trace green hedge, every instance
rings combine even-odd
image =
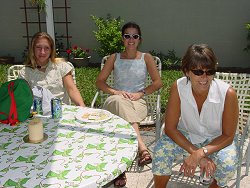
[[[97,90],[95,85],[95,81],[99,73],[100,69],[98,68],[93,68],[85,67],[83,68],[75,68],[76,74],[76,80],[77,86],[83,98],[86,105],[89,106],[91,106],[90,105]]]
[[[99,68],[84,67],[82,68],[75,68],[76,74],[76,78],[77,86],[80,92],[84,99],[86,106],[90,106],[92,100],[96,92],[95,80],[98,75],[100,70]],[[162,73],[163,88],[161,90],[161,97],[162,111],[164,111],[167,101],[169,94],[169,90],[171,86],[171,85],[177,78],[181,77],[182,73],[179,71],[167,70],[163,70]],[[0,84],[7,81],[7,71],[10,66],[11,65],[0,65]],[[99,105],[101,101],[97,100],[97,105]]]
[[[5,82],[7,81],[7,74],[8,68],[11,66],[9,65],[0,65],[0,85]]]

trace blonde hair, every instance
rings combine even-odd
[[[47,39],[47,40],[49,44],[51,49],[50,60],[52,63],[56,63],[61,61],[65,61],[65,59],[63,58],[56,58],[56,52],[54,40],[52,38],[48,33],[44,32],[38,32],[32,37],[31,44],[29,48],[29,50],[27,58],[25,64],[30,67],[35,68],[37,64],[36,65],[36,61],[35,52],[34,54],[36,44],[39,39]]]

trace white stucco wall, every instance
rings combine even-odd
[[[246,38],[247,33],[244,27],[245,23],[250,22],[250,0],[188,0],[156,0],[152,1],[146,0],[72,0],[68,0],[68,4],[71,8],[67,11],[70,23],[69,26],[69,34],[72,36],[71,43],[80,45],[91,49],[96,48],[98,44],[96,42],[92,31],[96,29],[93,21],[91,20],[90,15],[94,15],[104,17],[109,13],[115,17],[120,16],[125,22],[130,21],[135,21],[141,26],[143,37],[143,42],[141,46],[141,51],[148,51],[153,50],[165,53],[169,50],[174,49],[179,57],[183,56],[187,47],[193,43],[207,43],[213,48],[219,60],[220,66],[227,67],[250,67],[250,54],[243,51],[247,43]],[[22,52],[26,45],[26,39],[22,38],[25,33],[25,25],[20,23],[24,20],[24,11],[19,7],[23,6],[23,1],[17,0],[3,1],[0,10],[1,39],[0,56],[9,54],[15,56],[17,61],[21,61]],[[65,19],[58,9],[54,19]],[[64,27],[57,25],[55,32],[64,32]],[[100,61],[100,57],[93,53],[92,61]]]

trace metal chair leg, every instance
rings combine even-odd
[[[249,141],[246,153],[246,170],[245,175],[248,176],[249,172],[250,158],[250,143]]]

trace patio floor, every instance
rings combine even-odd
[[[126,188],[152,188],[154,187],[153,182],[153,176],[151,170],[152,165],[150,164],[146,166],[140,168],[137,164],[137,159],[136,159],[126,173],[127,179],[127,183],[125,187]],[[194,178],[188,178],[181,175],[179,176],[178,174],[179,166],[175,166],[177,167],[174,167],[174,173],[172,176],[168,185],[168,188],[204,188],[209,187],[203,185],[199,183],[199,173],[196,174]],[[141,131],[144,140],[150,151],[152,151],[155,144],[155,135],[154,131],[150,130],[152,131]],[[246,188],[250,187],[250,175],[248,176],[244,176],[245,172],[245,169],[243,165],[242,169],[241,184],[240,188]],[[235,177],[228,183],[228,188],[231,188],[235,187],[236,180]],[[114,188],[113,183],[112,181],[109,185],[104,186],[104,188]]]

